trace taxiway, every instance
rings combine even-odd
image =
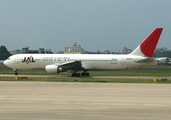
[[[134,84],[126,83],[97,83],[59,82],[32,82],[10,81],[0,81],[0,120],[15,120],[13,119],[22,120],[57,120],[90,120],[88,119],[97,120],[115,120],[113,119],[122,120],[171,120],[171,115],[170,113],[171,109],[171,84],[140,84],[132,83]]]

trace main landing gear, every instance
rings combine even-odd
[[[87,73],[83,72],[85,73],[81,73],[81,76],[89,76],[91,74]]]
[[[74,73],[73,72],[72,77],[80,77],[80,73]],[[91,74],[87,73],[83,72],[82,74],[81,72],[81,76],[89,76]]]
[[[72,77],[80,77],[80,73],[74,73],[73,72]]]

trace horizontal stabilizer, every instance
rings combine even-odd
[[[167,57],[156,58],[148,57],[148,58],[137,60],[135,60],[135,62],[140,63],[150,62],[159,61],[163,61],[167,59]]]
[[[152,58],[144,58],[146,59],[135,60],[135,62],[140,63],[153,62],[155,60]]]
[[[166,57],[161,57],[159,58],[154,58],[155,60],[160,61],[164,61],[168,58]]]

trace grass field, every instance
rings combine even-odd
[[[0,81],[42,81],[65,82],[101,82],[126,83],[171,83],[171,81],[170,80],[162,82],[161,81],[155,82],[153,80],[141,79],[122,79],[110,78],[106,79],[100,78],[80,78],[82,77],[74,78],[32,78],[15,80],[13,77],[0,77]],[[93,76],[170,76],[171,74],[171,69],[132,69],[128,70],[112,71],[89,71],[90,75]],[[25,70],[17,72],[21,75],[46,75],[45,70]],[[1,64],[0,65],[0,74],[14,74],[14,71],[10,68],[7,67]],[[69,75],[72,73],[61,73],[58,75]]]
[[[128,70],[112,71],[89,71],[90,75],[93,76],[171,76],[171,69],[130,69]],[[45,70],[22,70],[20,71],[19,69],[18,73],[21,75],[46,75],[46,74]],[[0,65],[0,74],[14,74],[14,71],[12,69],[5,66],[1,64]],[[71,75],[71,73],[61,73],[58,75]]]
[[[162,83],[167,84],[169,83],[170,85],[171,81],[171,80],[163,81],[154,82],[152,79],[123,79],[109,78],[105,79],[107,78],[103,79],[105,78],[35,78],[21,79],[17,80],[13,77],[0,77],[0,81],[34,81],[49,82],[94,82],[109,83]]]

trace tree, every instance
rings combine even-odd
[[[11,55],[5,46],[1,46],[0,49],[0,60],[5,60],[6,59]]]

